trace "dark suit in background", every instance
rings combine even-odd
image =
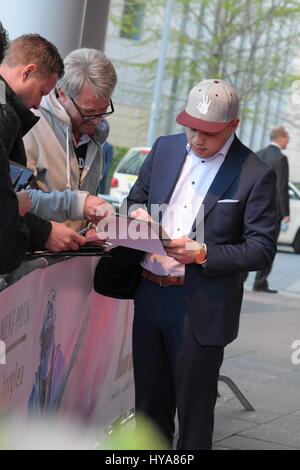
[[[287,156],[283,155],[281,149],[275,144],[271,143],[269,146],[257,152],[257,155],[272,168],[275,170],[277,178],[276,192],[277,214],[276,239],[277,241],[279,235],[281,222],[283,218],[289,216],[290,213],[289,208],[289,189],[288,185],[289,179],[289,169]],[[272,268],[272,263],[270,266],[256,274],[254,285],[254,290],[263,290],[268,289],[268,280],[267,280]]]

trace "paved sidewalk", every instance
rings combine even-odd
[[[214,449],[267,450],[291,450],[300,449],[300,365],[293,364],[292,359],[293,352],[300,363],[300,346],[298,346],[299,354],[292,347],[293,341],[298,340],[300,345],[300,255],[279,253],[276,258],[270,281],[270,287],[281,289],[278,294],[257,293],[251,290],[253,273],[249,276],[246,286],[241,318],[240,333],[238,339],[227,347],[221,374],[228,376],[234,381],[255,409],[254,413],[246,411],[225,383],[219,382],[220,397],[217,402],[214,441]]]

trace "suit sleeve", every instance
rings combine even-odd
[[[278,188],[281,213],[283,217],[290,215],[289,204],[289,188],[288,184],[289,180],[289,170],[287,157],[283,155],[282,159],[280,161],[280,165],[278,173],[278,181],[277,186]]]
[[[232,274],[245,271],[257,271],[262,270],[269,266],[272,262],[276,253],[276,201],[275,197],[276,191],[276,173],[271,169],[267,169],[260,177],[252,189],[246,202],[243,216],[242,227],[243,230],[240,243],[230,244],[214,244],[206,239],[207,251],[207,261],[203,270],[203,276],[216,276]]]

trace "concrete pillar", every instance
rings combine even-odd
[[[82,47],[89,47],[104,51],[107,27],[110,5],[111,0],[87,0],[85,19],[82,38]]]
[[[56,45],[63,58],[72,50],[83,46],[94,47],[100,49],[104,48],[106,29],[110,0],[0,0],[1,21],[8,32],[11,39],[27,33],[38,33],[45,37]]]

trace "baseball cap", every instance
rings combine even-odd
[[[181,125],[206,132],[218,132],[222,130],[232,121],[238,117],[239,107],[239,98],[234,88],[230,85],[219,79],[208,79],[199,83],[190,90],[186,107],[176,118],[176,122]]]

